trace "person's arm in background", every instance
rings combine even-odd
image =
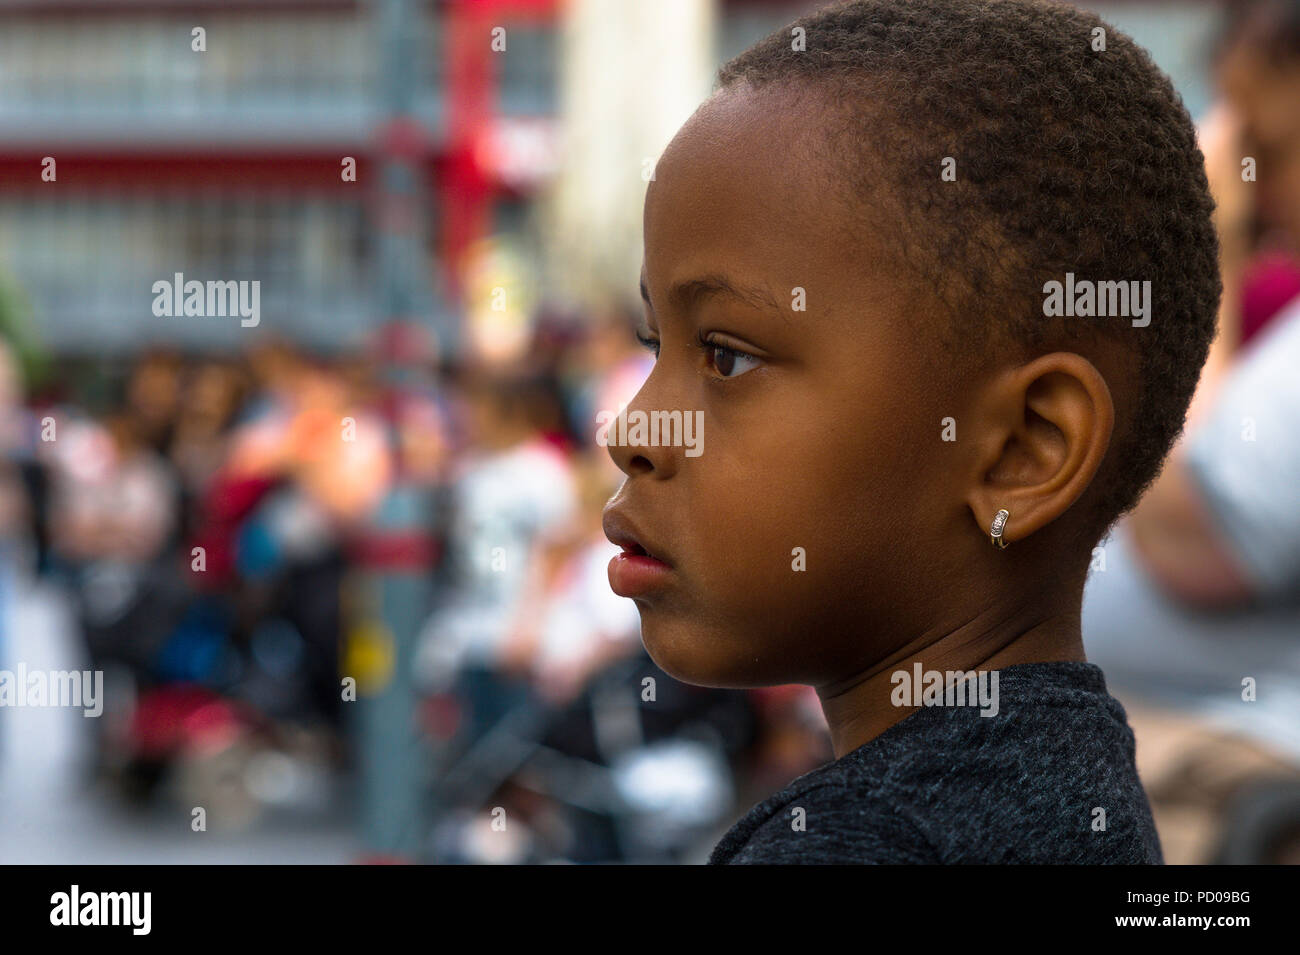
[[[1254,589],[1234,558],[1190,473],[1180,445],[1171,455],[1158,479],[1127,519],[1127,529],[1137,557],[1156,583],[1168,595],[1187,605],[1208,609],[1236,606],[1250,601],[1255,595]]]
[[[1158,585],[1173,597],[1191,606],[1228,608],[1258,599],[1300,598],[1300,373],[1300,303],[1298,299],[1272,321],[1259,340],[1226,374],[1205,412],[1174,450],[1161,475],[1128,518],[1127,527],[1138,557]]]

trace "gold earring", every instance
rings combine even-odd
[[[990,539],[992,543],[1000,549],[1006,549],[1007,543],[1003,536],[1003,532],[1010,515],[1008,510],[1004,508],[999,510],[992,521],[990,531]]]

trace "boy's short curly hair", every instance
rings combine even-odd
[[[846,172],[841,181],[864,215],[886,216],[902,242],[896,250],[913,279],[933,289],[945,319],[935,331],[948,357],[967,369],[987,359],[995,347],[1026,355],[1086,338],[1118,341],[1140,381],[1127,407],[1117,398],[1115,435],[1077,528],[1090,549],[1151,484],[1180,432],[1214,334],[1221,287],[1212,203],[1193,123],[1169,80],[1133,41],[1092,14],[1046,0],[851,0],[798,19],[723,65],[716,87],[782,85],[820,91],[836,119],[819,141]],[[1094,281],[1150,281],[1150,325],[1135,328],[1129,318],[1049,318],[1044,315],[1044,285],[1069,273]],[[941,179],[945,156],[955,160],[956,181]]]

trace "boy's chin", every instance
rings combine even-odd
[[[659,668],[678,681],[697,686],[728,689],[742,689],[776,685],[790,681],[755,672],[753,654],[740,650],[744,641],[731,632],[721,633],[701,627],[698,621],[664,619],[652,612],[643,611],[641,629],[642,641],[650,657]]]

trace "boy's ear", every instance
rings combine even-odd
[[[1089,360],[1073,352],[1054,352],[1009,370],[990,382],[977,402],[978,449],[968,502],[974,519],[985,537],[1000,508],[1010,512],[1002,537],[1009,543],[1022,540],[1059,517],[1082,495],[1097,474],[1111,439],[1114,423],[1114,408],[1110,390],[1101,374]]]

